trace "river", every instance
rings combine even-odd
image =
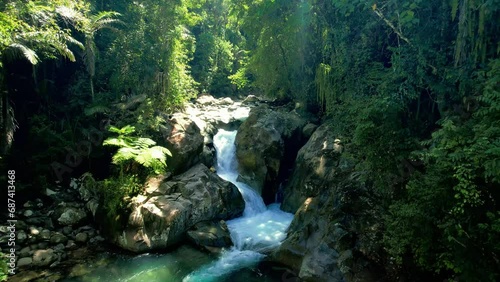
[[[137,256],[122,256],[109,255],[104,259],[112,261],[104,263],[102,267],[93,267],[93,272],[75,279],[69,279],[64,281],[116,281],[137,282],[141,281],[154,282],[174,282],[181,281],[185,282],[238,281],[246,282],[257,281],[276,281],[276,279],[259,274],[255,268],[259,261],[265,257],[265,253],[277,247],[286,236],[286,231],[293,218],[292,214],[281,211],[278,204],[265,205],[261,197],[252,188],[245,184],[237,181],[237,165],[234,141],[237,132],[220,129],[213,139],[217,154],[217,174],[222,178],[235,184],[242,195],[245,202],[245,208],[242,216],[228,221],[227,223],[234,246],[222,252],[220,256],[216,257],[200,252],[189,246],[183,246],[167,254],[145,254]]]

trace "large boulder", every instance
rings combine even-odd
[[[287,211],[296,213],[288,230],[287,237],[278,249],[271,256],[274,261],[292,268],[303,281],[379,281],[383,274],[382,247],[375,243],[374,237],[381,236],[381,212],[374,207],[369,188],[359,178],[359,174],[354,171],[355,164],[344,152],[343,140],[335,134],[334,127],[330,124],[323,124],[315,130],[308,142],[298,153],[293,174],[284,191],[285,197],[282,208]]]
[[[244,201],[236,186],[222,179],[203,164],[199,164],[184,173],[169,180],[151,181],[144,194],[137,196],[130,201],[131,212],[125,224],[119,228],[104,233],[112,235],[110,239],[122,248],[135,252],[143,252],[164,249],[187,239],[186,232],[201,221],[228,219],[241,215],[244,209]]]
[[[265,105],[261,105],[251,110],[248,118],[240,127],[237,134],[235,142],[236,146],[236,154],[239,165],[240,181],[248,184],[257,190],[263,197],[266,203],[273,202],[281,180],[280,177],[285,175],[285,171],[289,169],[295,158],[297,152],[303,142],[302,130],[306,121],[294,112],[290,112],[272,109]]]
[[[203,143],[204,139],[199,128],[193,120],[187,114],[181,113],[174,113],[166,124],[160,126],[161,137],[158,144],[169,149],[174,157],[167,158],[167,164],[169,169],[175,174],[181,173],[200,162],[200,155],[203,150]]]
[[[341,140],[337,138],[330,125],[324,124],[317,128],[308,141],[299,151],[296,158],[292,176],[287,184],[285,188],[282,209],[288,212],[295,213],[307,197],[314,197],[325,190],[325,186],[332,182],[339,171],[338,166],[342,148]]]
[[[205,221],[197,223],[192,229],[187,232],[188,237],[194,244],[202,249],[206,250],[210,252],[218,253],[224,248],[232,246],[233,244],[231,239],[229,230],[225,221],[221,220],[219,221]]]

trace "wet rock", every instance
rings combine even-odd
[[[202,105],[210,105],[215,103],[216,101],[216,100],[213,96],[205,94],[204,95],[200,95],[196,100],[196,103]]]
[[[257,96],[253,95],[248,95],[242,102],[242,104],[246,104],[260,102],[260,100]]]
[[[38,250],[34,252],[33,259],[33,265],[43,267],[43,266],[47,266],[51,264],[56,261],[58,257],[56,253],[55,253],[53,249],[47,249],[43,250]]]
[[[221,105],[233,105],[234,103],[234,102],[231,98],[227,97],[222,99],[221,99],[218,104]]]
[[[202,248],[211,252],[232,246],[233,245],[231,239],[229,231],[225,221],[221,220],[222,221],[206,221],[195,224],[187,234],[191,241],[196,245]]]
[[[243,199],[237,188],[233,184],[223,180],[204,165],[200,164],[182,174],[160,184],[157,189],[151,190],[146,201],[143,195],[131,200],[132,212],[129,216],[125,229],[118,229],[112,232],[112,241],[125,249],[136,252],[141,252],[169,247],[185,239],[186,231],[199,222],[209,220],[233,218],[242,214],[244,207]],[[109,229],[106,234],[110,234]]]

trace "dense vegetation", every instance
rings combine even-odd
[[[182,108],[182,103],[204,92],[222,96],[255,93],[297,103],[297,110],[307,109],[323,119],[333,120],[343,142],[359,163],[357,167],[384,212],[384,234],[379,239],[385,253],[402,270],[414,273],[432,272],[436,277],[486,281],[498,281],[500,265],[500,212],[498,207],[500,174],[500,1],[496,0],[390,0],[384,1],[348,0],[214,0],[154,1],[23,0],[1,2],[0,7],[0,89],[2,93],[2,158],[20,170],[19,179],[31,179],[34,174],[37,182],[24,183],[28,190],[49,186],[63,174],[62,181],[90,170],[103,179],[111,173],[98,163],[111,163],[108,149],[92,141],[92,131],[110,123],[118,134],[127,125],[134,125],[137,136],[149,137],[148,130],[156,127],[158,113],[168,113]],[[134,183],[147,172],[132,169],[124,181],[125,165],[115,158],[119,165],[114,172],[115,182]],[[141,148],[155,145],[148,141]],[[82,147],[81,139],[90,141]]]

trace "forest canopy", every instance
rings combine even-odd
[[[2,161],[26,168],[18,178],[35,179],[33,183],[24,183],[25,189],[38,189],[59,180],[49,164],[66,159],[67,149],[86,137],[104,121],[118,129],[131,124],[139,137],[152,138],[147,132],[157,126],[159,113],[169,114],[182,109],[184,103],[202,93],[235,97],[252,94],[301,105],[298,109],[335,124],[336,131],[349,146],[364,181],[371,187],[383,213],[384,235],[377,239],[384,255],[391,258],[400,270],[430,273],[438,277],[486,281],[498,281],[500,265],[500,212],[498,208],[500,173],[500,0],[388,0],[384,1],[364,0],[178,0],[174,1],[48,0],[8,0],[0,3],[0,69]],[[109,169],[100,169],[98,162],[111,163],[108,149],[99,145],[81,155],[83,164],[71,169],[67,176],[76,176],[86,171],[102,171],[101,179],[109,176]]]

